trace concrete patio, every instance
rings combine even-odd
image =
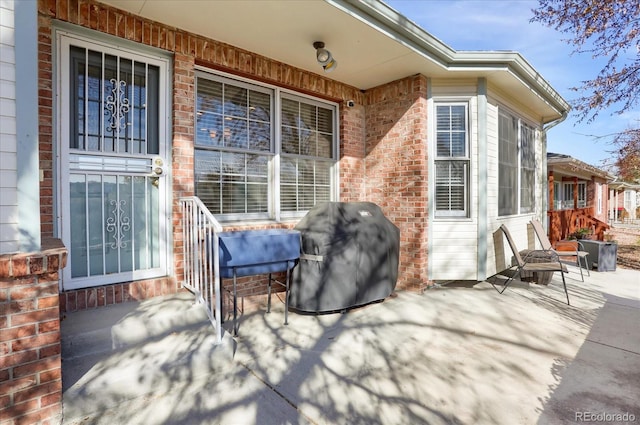
[[[548,288],[519,282],[500,295],[487,282],[472,284],[454,283],[419,293],[399,292],[396,297],[342,314],[316,315],[290,314],[288,327],[283,325],[284,305],[278,301],[268,315],[264,304],[242,316],[237,339],[226,332],[222,344],[214,345],[214,333],[203,312],[185,294],[70,314],[62,321],[63,347],[64,424],[537,424],[565,424],[600,418],[610,423],[640,422],[640,271],[618,268],[616,272],[593,273],[582,284],[574,271],[567,279],[572,306],[566,305],[559,275]]]

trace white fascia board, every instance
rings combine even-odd
[[[520,53],[511,51],[457,51],[435,37],[414,23],[385,4],[377,0],[324,0],[328,3],[374,28],[405,46],[426,59],[441,66],[446,71],[476,71],[480,73],[496,72],[509,72],[517,78],[534,93],[548,104],[561,115],[565,115],[570,111],[570,106],[554,88],[528,63]]]
[[[352,17],[370,26],[434,63],[439,64],[443,69],[447,69],[454,56],[456,51],[435,37],[428,33],[404,16],[398,13],[387,5],[377,0],[325,0],[326,2],[348,14]]]

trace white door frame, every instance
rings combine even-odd
[[[114,275],[104,274],[94,277],[72,278],[70,260],[68,266],[63,269],[60,284],[60,290],[69,290],[115,283],[169,276],[173,273],[172,254],[172,233],[171,218],[172,208],[171,185],[170,100],[170,56],[161,52],[155,54],[142,46],[140,50],[130,47],[131,43],[110,36],[98,35],[94,38],[78,34],[58,28],[55,32],[56,47],[55,90],[56,99],[55,121],[56,125],[57,151],[55,168],[58,174],[55,204],[58,212],[56,220],[59,235],[69,250],[69,259],[71,255],[70,244],[71,238],[70,234],[71,206],[69,201],[69,160],[72,152],[69,146],[70,134],[69,116],[70,106],[69,86],[70,78],[70,56],[69,49],[71,45],[113,54],[117,56],[128,56],[159,67],[158,119],[159,135],[159,156],[163,163],[159,189],[159,267],[143,270],[135,270],[128,272],[121,272]],[[149,174],[153,173],[151,167]],[[150,163],[154,165],[154,159]]]

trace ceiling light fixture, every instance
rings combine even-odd
[[[323,68],[325,72],[330,72],[336,69],[337,65],[337,61],[333,58],[331,52],[324,48],[325,45],[324,42],[317,41],[313,43],[313,47],[316,49],[316,57],[317,61]]]

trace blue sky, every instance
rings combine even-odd
[[[582,81],[594,78],[606,62],[602,59],[594,59],[588,54],[572,54],[573,46],[562,40],[569,36],[537,23],[529,23],[533,14],[531,10],[538,6],[538,1],[522,0],[517,1],[497,0],[384,0],[387,4],[431,34],[456,50],[501,50],[518,51],[570,104],[578,95],[571,87],[579,86]],[[620,116],[603,111],[593,123],[577,123],[577,117],[572,112],[564,122],[549,130],[547,151],[566,154],[595,166],[602,166],[604,161],[611,162],[613,147],[610,143],[611,138],[593,136],[604,136],[627,129],[631,123],[640,119],[640,112],[636,110]]]

